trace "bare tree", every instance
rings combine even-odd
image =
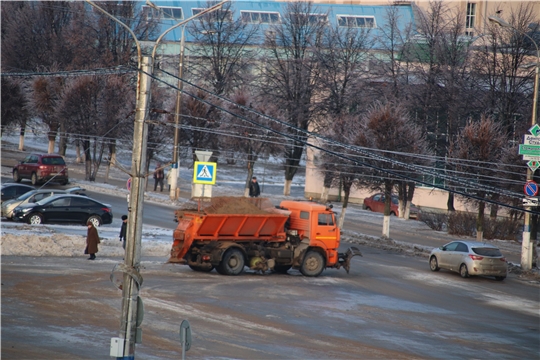
[[[496,168],[484,164],[499,163],[503,150],[508,145],[507,136],[503,130],[502,124],[498,123],[486,116],[483,116],[479,122],[471,122],[459,133],[451,144],[449,152],[452,158],[461,160],[456,167],[460,172],[461,178],[470,179],[476,183],[489,186],[492,186],[492,179],[497,178],[498,173]],[[483,238],[483,232],[485,201],[467,198],[463,199],[468,202],[472,202],[478,206],[477,227],[477,238],[480,242]],[[485,187],[476,187],[468,190],[480,199],[485,199],[488,195]]]
[[[266,155],[274,153],[281,149],[280,142],[283,141],[267,128],[279,129],[279,125],[275,122],[266,119],[244,108],[252,109],[256,112],[274,117],[278,116],[279,111],[275,106],[259,98],[259,99],[248,90],[239,90],[233,96],[231,100],[242,107],[239,107],[233,104],[228,106],[229,110],[237,116],[228,115],[223,117],[220,131],[225,133],[220,142],[222,150],[228,150],[231,152],[240,152],[240,156],[244,158],[247,165],[247,174],[244,193],[246,197],[249,195],[249,186],[253,173],[255,164],[261,155]]]
[[[182,116],[182,125],[180,131],[180,140],[191,152],[192,157],[195,162],[196,157],[195,150],[206,150],[219,151],[219,138],[215,130],[220,127],[219,118],[219,114],[214,107],[207,104],[200,100],[206,100],[210,96],[205,92],[201,90],[195,90],[194,95],[198,98],[192,97],[183,97]]]
[[[246,76],[258,52],[253,45],[258,43],[259,25],[245,22],[241,19],[233,20],[234,7],[231,2],[227,2],[221,9],[203,16],[197,21],[191,21],[188,28],[196,44],[190,49],[196,61],[191,62],[188,70],[192,73],[192,77],[209,84],[216,94],[229,94],[241,85],[247,82]],[[208,2],[208,7],[212,4]]]
[[[55,2],[40,1],[42,2],[2,2],[2,60],[3,68],[44,72],[77,69],[92,69],[129,63],[134,51],[134,41],[127,31],[108,18],[93,11],[82,2],[59,1]],[[43,76],[33,80],[29,97],[33,115],[40,117],[44,124],[48,125],[49,152],[53,152],[58,133],[65,134],[67,127],[63,118],[57,116],[57,109],[64,94],[65,78],[60,77],[52,78]],[[156,26],[157,22],[148,22],[140,13],[136,13],[137,5],[133,0],[119,3],[107,2],[99,3],[109,12],[121,18],[140,36],[148,36]],[[62,134],[59,145],[59,153],[65,152],[67,138]],[[113,94],[118,104],[124,103],[123,93]]]
[[[525,72],[521,67],[527,63],[536,61],[535,52],[536,48],[522,33],[532,33],[535,28],[539,30],[540,15],[536,14],[531,4],[522,2],[516,7],[512,7],[507,20],[518,32],[494,24],[490,24],[484,37],[485,46],[478,46],[471,69],[476,74],[474,86],[476,91],[478,106],[493,118],[502,124],[502,130],[509,134],[512,140],[518,140],[522,134],[516,131],[515,125],[530,119],[531,97],[523,94],[531,94],[534,81],[534,71]]]
[[[24,91],[22,87],[22,82],[15,79],[11,79],[7,77],[2,77],[1,82],[1,112],[2,126],[1,131],[2,133],[9,127],[16,125],[20,126],[20,131],[19,150],[24,150],[24,135],[26,127],[26,123],[29,117],[29,112],[27,108],[27,100],[24,94]]]
[[[383,77],[391,82],[390,90],[383,86],[380,95],[390,99],[399,99],[404,100],[409,98],[410,80],[413,57],[411,53],[411,47],[407,44],[413,33],[413,28],[412,23],[406,24],[403,28],[399,26],[401,19],[399,12],[399,6],[394,5],[386,7],[386,24],[379,28],[380,35],[377,39],[377,43],[387,57],[380,60],[373,60],[381,71]]]
[[[313,49],[317,57],[320,76],[318,93],[322,100],[319,105],[321,109],[321,118],[328,114],[339,114],[352,112],[358,101],[355,88],[355,79],[366,76],[369,63],[369,52],[372,48],[374,41],[370,35],[370,28],[364,28],[344,27],[338,25],[327,28],[323,35],[320,46]]]
[[[340,192],[343,191],[342,206],[342,210],[338,222],[338,227],[342,228],[345,218],[345,216],[348,206],[351,190],[358,185],[359,174],[364,170],[356,165],[354,160],[363,161],[357,152],[349,147],[343,145],[351,145],[360,134],[361,129],[360,118],[357,116],[333,114],[332,119],[332,127],[325,131],[326,137],[331,141],[326,141],[322,147],[326,150],[317,156],[319,158],[317,162],[323,171],[325,178],[325,186],[337,186]],[[350,161],[335,155],[335,153],[350,159]],[[327,199],[321,199],[323,202]]]
[[[105,150],[107,150],[112,139],[125,130],[125,122],[129,111],[133,108],[133,104],[128,101],[118,101],[118,95],[127,96],[130,92],[130,87],[126,80],[120,77],[88,76],[70,79],[63,90],[63,94],[57,104],[57,116],[66,119],[70,133],[78,134],[76,140],[81,143],[85,158],[86,180],[95,181]]]
[[[264,78],[261,87],[262,91],[285,111],[286,121],[291,125],[288,131],[292,138],[286,143],[285,158],[285,178],[284,195],[289,195],[291,183],[297,171],[302,157],[307,136],[305,132],[313,122],[315,107],[313,103],[315,93],[319,83],[319,75],[318,60],[314,51],[320,44],[323,33],[327,25],[325,19],[326,14],[320,14],[318,9],[310,2],[297,2],[288,3],[280,25],[272,26],[267,33],[265,42],[268,49],[261,71]]]
[[[402,177],[390,174],[401,174],[405,177],[411,178],[417,170],[418,166],[426,165],[429,161],[424,157],[431,154],[427,141],[423,136],[420,128],[414,124],[404,105],[397,103],[376,103],[366,114],[361,117],[360,130],[354,140],[354,144],[363,147],[368,147],[372,149],[370,153],[364,152],[366,157],[363,162],[367,165],[360,167],[358,187],[384,191],[385,195],[385,205],[383,229],[383,236],[389,237],[391,194],[398,180],[402,180]],[[411,198],[407,197],[407,207],[409,207]],[[407,164],[417,165],[416,168]]]

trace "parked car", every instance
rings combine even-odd
[[[384,193],[378,193],[364,199],[363,206],[363,210],[371,210],[369,211],[384,213],[385,199]],[[399,216],[399,199],[397,195],[392,195],[392,199],[390,211],[390,215]],[[420,215],[420,209],[415,205],[411,203],[409,213],[409,217],[414,219],[418,219]]]
[[[112,223],[113,217],[111,206],[85,196],[66,194],[54,195],[46,198],[35,203],[30,203],[18,206],[13,211],[13,219],[16,221],[22,221],[30,224],[57,223],[69,222],[74,223],[85,224],[90,220],[96,227],[102,224],[108,224]]]
[[[61,155],[53,154],[32,154],[28,156],[14,167],[12,172],[14,181],[19,182],[24,179],[29,179],[33,185],[35,185],[49,181],[49,180],[58,182],[64,185],[69,182],[68,173],[68,169],[63,157]]]
[[[16,198],[23,194],[27,192],[36,189],[33,187],[28,185],[13,183],[5,183],[1,185],[1,203],[8,200]]]
[[[454,241],[433,250],[430,255],[429,260],[430,269],[438,272],[440,268],[458,272],[464,278],[474,275],[494,276],[496,280],[500,281],[505,279],[507,275],[507,263],[505,258],[497,247],[486,243],[470,241]]]
[[[75,187],[64,190],[54,189],[46,189],[32,190],[25,193],[14,199],[8,200],[2,203],[0,215],[8,220],[13,220],[13,210],[18,206],[29,203],[34,203],[39,201],[50,196],[58,194],[77,194],[84,195],[85,189],[78,187]]]

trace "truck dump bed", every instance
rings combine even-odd
[[[178,226],[174,232],[174,241],[169,262],[178,262],[182,260],[194,241],[285,241],[284,225],[288,219],[288,212],[276,209],[267,199],[227,198],[213,198],[211,203],[199,204],[202,209],[194,210],[180,210],[176,212]]]
[[[287,216],[279,214],[206,214],[208,215],[199,216],[200,222],[197,228],[193,230],[194,238],[200,240],[256,239],[271,238],[276,237],[279,232],[283,232],[284,225],[288,218]]]

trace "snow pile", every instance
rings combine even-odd
[[[1,229],[1,255],[6,256],[12,255],[19,256],[32,256],[36,257],[45,256],[60,256],[71,257],[84,256],[84,250],[86,246],[86,227],[82,226],[56,225],[30,225],[3,221]],[[142,243],[142,256],[155,256],[167,258],[169,256],[172,243],[172,230],[143,226]],[[123,257],[124,251],[118,237],[120,224],[116,227],[101,227],[97,229],[100,236],[99,254],[103,257]]]

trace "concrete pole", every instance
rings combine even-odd
[[[146,178],[146,154],[148,126],[145,122],[148,112],[148,107],[150,95],[150,77],[144,73],[138,72],[138,87],[134,128],[132,160],[132,181],[128,213],[128,224],[127,229],[125,259],[124,265],[139,274],[140,270],[140,265],[142,234],[144,190]],[[121,337],[125,339],[124,348],[124,359],[134,359],[137,321],[137,298],[140,285],[130,273],[124,273],[123,277],[122,300],[122,320],[120,332]],[[152,58],[148,56],[142,56],[139,69],[151,75],[153,70]]]
[[[177,200],[179,193],[177,190],[178,184],[179,167],[178,150],[179,144],[180,122],[180,114],[182,110],[181,97],[183,86],[183,81],[181,81],[183,74],[184,55],[185,43],[185,35],[184,37],[185,26],[183,26],[180,47],[180,54],[179,67],[178,78],[179,76],[178,87],[179,91],[177,93],[176,105],[175,114],[175,130],[174,135],[173,158],[172,157],[173,166],[171,170],[170,179],[171,184],[170,191],[170,200]]]
[[[526,207],[527,212],[525,212],[522,242],[521,265],[523,270],[527,271],[532,269],[534,248],[536,246],[535,241],[531,241],[530,225],[531,217],[530,210],[531,212],[531,207]],[[535,45],[537,49],[537,60],[535,74],[535,78],[533,96],[533,102],[531,122],[532,127],[537,124],[537,112],[538,90],[539,84],[540,62],[540,50],[532,38],[530,39]],[[534,174],[529,167],[527,170],[527,181],[533,180]]]

